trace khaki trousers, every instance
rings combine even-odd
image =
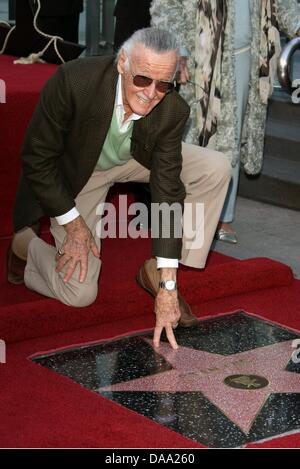
[[[185,207],[188,202],[193,214],[196,209],[196,203],[204,203],[204,217],[197,219],[192,231],[188,228],[188,233],[194,232],[195,239],[204,225],[204,243],[199,247],[193,248],[193,238],[183,235],[183,245],[181,263],[188,266],[203,268],[216,230],[231,176],[231,168],[227,160],[222,153],[192,145],[183,143],[182,148],[183,164],[181,177],[186,189]],[[92,253],[89,254],[89,264],[87,278],[83,284],[79,284],[79,265],[76,269],[71,279],[67,284],[63,282],[64,273],[55,273],[55,257],[57,250],[62,244],[65,237],[65,231],[63,227],[58,225],[55,219],[51,219],[51,232],[55,240],[56,248],[46,243],[39,238],[33,238],[29,245],[27,263],[25,271],[25,283],[27,287],[49,297],[55,298],[68,305],[80,307],[89,305],[96,299],[98,291],[98,279],[102,261],[94,257]],[[95,171],[86,185],[76,199],[76,206],[93,234],[100,249],[100,239],[96,234],[97,224],[101,217],[96,213],[98,205],[104,202],[111,186],[117,182],[149,182],[149,171],[132,158],[124,165],[115,167],[105,171]],[[187,224],[193,224],[185,216],[183,226],[184,233]]]

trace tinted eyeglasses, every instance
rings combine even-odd
[[[144,88],[150,86],[154,80],[155,84],[155,87],[157,91],[163,93],[167,93],[171,92],[174,88],[174,83],[170,82],[163,81],[157,80],[152,79],[152,78],[137,74],[136,76],[132,74],[133,82],[136,87]]]

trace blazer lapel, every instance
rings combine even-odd
[[[84,136],[86,142],[88,142],[88,154],[85,155],[86,164],[92,172],[101,154],[103,145],[111,123],[114,107],[118,74],[115,64],[112,64],[111,69],[107,72],[105,74],[99,82],[99,93],[96,93],[95,99],[89,116],[85,123]]]

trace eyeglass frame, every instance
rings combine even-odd
[[[129,63],[130,72],[132,77],[134,86],[138,87],[139,88],[146,88],[150,86],[154,81],[155,83],[155,87],[156,91],[157,91],[164,94],[168,94],[174,90],[175,88],[175,80],[172,82],[165,81],[161,80],[157,80],[140,74],[136,74],[136,75],[133,74]],[[134,81],[136,77],[140,77],[143,79],[150,80],[149,84],[144,86],[139,86],[134,83]],[[165,91],[161,91],[157,88],[157,84],[164,84],[169,85],[169,89],[168,89]]]

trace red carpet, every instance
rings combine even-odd
[[[55,71],[58,66],[49,64],[17,65],[13,65],[14,57],[4,55],[0,57],[0,79],[4,80],[6,84],[6,104],[0,104],[0,120],[1,124],[0,133],[1,148],[0,167],[1,180],[0,191],[1,206],[0,211],[1,226],[0,230],[2,235],[10,235],[12,231],[11,216],[12,207],[20,170],[20,150],[25,130],[30,119],[39,96],[41,88],[46,81]]]
[[[7,342],[7,364],[0,364],[0,447],[149,447],[158,448],[201,447],[192,441],[135,413],[84,389],[70,380],[31,363],[28,359],[32,354],[74,344],[96,341],[154,327],[153,302],[150,297],[136,286],[134,279],[138,268],[150,252],[150,240],[104,240],[102,251],[103,268],[101,273],[99,294],[96,302],[88,308],[70,308],[29,291],[23,286],[11,286],[6,281],[4,259],[12,229],[11,220],[12,205],[20,168],[19,153],[24,131],[38,97],[42,85],[55,69],[53,65],[12,66],[12,58],[3,56],[0,59],[0,78],[5,80],[7,85],[7,103],[0,106],[1,118],[1,150],[0,195],[1,199],[0,254],[2,261],[0,272],[0,338]],[[293,279],[291,270],[283,264],[263,258],[238,261],[214,252],[209,258],[207,268],[203,272],[192,269],[182,269],[179,280],[181,291],[190,303],[195,314],[201,318],[241,309],[299,330],[300,300],[300,282]],[[296,434],[249,446],[254,447],[300,447],[300,437]],[[111,278],[118,282],[118,292],[111,287]],[[43,236],[49,239],[47,225],[43,225]]]

